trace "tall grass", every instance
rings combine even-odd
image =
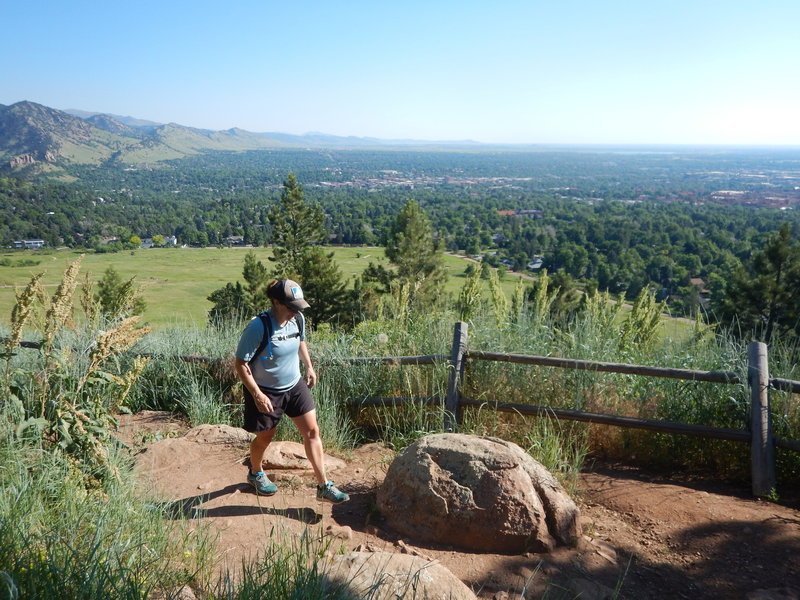
[[[299,536],[295,534],[286,535],[273,531],[266,539],[263,557],[245,562],[240,572],[229,572],[223,575],[213,587],[212,597],[218,600],[263,600],[269,598],[281,599],[326,600],[348,600],[354,596],[343,585],[335,586],[327,581],[322,566],[324,557],[332,551],[330,541],[321,540],[307,532]]]
[[[135,320],[123,319],[98,332],[90,325],[76,329],[72,323],[72,293],[79,265],[77,261],[68,270],[52,298],[41,292],[18,294],[12,317],[12,340],[25,327],[35,327],[44,343],[39,351],[20,351],[12,346],[5,354],[0,412],[0,568],[3,572],[0,583],[12,598],[127,598],[139,600],[185,583],[204,584],[209,575],[211,545],[207,536],[191,532],[184,524],[163,519],[156,506],[138,495],[129,476],[130,468],[111,438],[115,412],[123,409],[126,398],[146,364],[139,357],[122,366],[118,356],[147,331],[135,328]]]
[[[63,455],[56,452],[22,453],[5,446],[2,450],[2,467],[0,477],[0,563],[19,598],[76,599],[120,598],[138,600],[188,584],[195,586],[208,585],[213,547],[210,536],[189,529],[185,522],[170,521],[162,517],[154,505],[140,498],[133,485],[125,479],[105,489],[87,489],[86,477]]]
[[[415,355],[449,356],[456,311],[441,307],[433,311],[386,311],[390,316],[366,322],[346,332],[323,327],[309,333],[309,344],[320,380],[315,394],[326,445],[345,449],[362,440],[379,440],[398,450],[425,434],[442,430],[443,406],[410,400],[402,407],[366,407],[360,403],[367,398],[444,398],[448,376],[446,357],[434,365],[402,366],[373,361],[353,363],[346,358]],[[554,318],[549,310],[553,295],[540,285],[527,308],[503,320],[507,307],[498,297],[478,298],[472,305],[468,349],[529,354],[702,370],[731,371],[746,376],[746,344],[733,336],[700,323],[692,334],[674,340],[660,335],[655,323],[661,307],[644,295],[628,313],[603,293],[588,298],[584,309],[566,318]],[[726,385],[472,360],[466,366],[463,395],[478,400],[522,403],[747,430],[749,426],[749,393],[746,385]],[[490,415],[489,410],[466,409],[461,431],[501,436],[527,448],[567,483],[581,467],[584,456],[631,460],[673,468],[711,470],[721,476],[746,479],[749,475],[749,450],[746,444],[593,425],[578,425],[510,415]],[[162,359],[148,365],[155,378],[142,380],[161,401],[148,404],[219,419],[227,416],[235,425],[238,406],[237,385],[221,385],[207,369],[173,361],[174,354],[194,348],[229,356],[238,339],[239,328],[148,337],[150,347],[160,346]],[[800,438],[800,409],[791,394],[772,393],[776,435]],[[770,351],[772,376],[797,377],[797,348],[774,343]],[[783,477],[793,477],[800,463],[795,454],[778,452]],[[188,393],[181,386],[193,385],[191,396],[200,407],[185,407],[180,398]],[[212,408],[214,396],[234,408],[215,414]],[[280,437],[295,439],[292,427],[281,427]],[[563,453],[542,449],[552,446]]]

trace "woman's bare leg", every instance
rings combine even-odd
[[[271,428],[273,429],[257,432],[255,437],[251,443],[250,448],[250,453],[251,473],[255,473],[259,471],[263,470],[262,464],[264,455],[267,448],[274,436],[276,431],[276,427]]]
[[[307,458],[311,464],[316,479],[319,485],[324,485],[327,481],[324,462],[324,454],[322,442],[316,416],[316,410],[313,410],[298,417],[292,418],[302,437]]]

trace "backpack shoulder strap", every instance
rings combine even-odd
[[[258,316],[262,323],[264,332],[260,343],[256,351],[248,362],[250,366],[269,344],[272,334],[272,327],[270,315],[266,312],[262,312]]]
[[[305,336],[305,320],[304,316],[301,311],[295,315],[295,319],[301,338]]]

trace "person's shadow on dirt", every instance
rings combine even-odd
[[[219,517],[236,517],[269,514],[289,518],[311,525],[319,523],[322,519],[322,515],[308,507],[291,508],[277,508],[269,506],[251,506],[241,505],[225,506],[207,509],[201,508],[201,505],[219,497],[231,494],[242,489],[242,484],[233,484],[215,491],[164,503],[158,503],[155,507],[167,517],[173,519],[189,519]]]

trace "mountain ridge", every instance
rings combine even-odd
[[[316,132],[299,135],[274,132],[251,132],[238,127],[221,130],[200,129],[175,123],[162,124],[132,117],[75,109],[61,110],[24,100],[10,105],[0,105],[0,168],[4,170],[24,168],[36,170],[60,169],[72,164],[89,165],[112,164],[124,165],[149,163],[182,158],[207,151],[227,151],[238,152],[269,149],[361,149],[372,148],[379,149],[424,147],[429,149],[442,148],[477,148],[485,145],[468,140],[458,142],[411,140],[385,140],[370,137],[340,136]]]

